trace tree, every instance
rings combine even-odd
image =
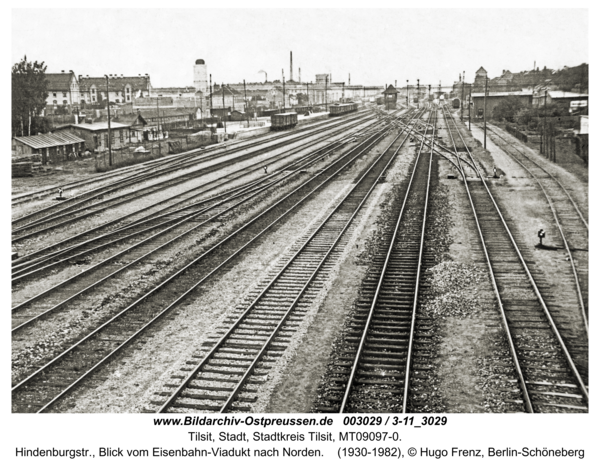
[[[20,62],[15,64],[12,68],[12,131],[13,135],[29,135],[37,133],[38,130],[45,127],[44,119],[39,118],[39,117],[46,105],[46,99],[48,95],[47,88],[47,80],[45,74],[47,66],[42,62],[28,62],[26,55]]]
[[[500,102],[494,109],[493,114],[493,118],[497,120],[501,120],[503,119],[509,122],[514,123],[514,119],[518,112],[523,106],[520,99],[516,96],[508,96]]]

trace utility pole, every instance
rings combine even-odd
[[[109,79],[108,75],[104,75],[106,79],[107,101],[107,106],[108,128],[108,140],[109,162],[109,166],[113,165],[112,151],[111,130],[110,111],[109,88]]]
[[[464,76],[465,72],[463,71],[462,81],[461,98],[460,109],[461,107],[461,116],[460,118],[462,123],[463,119],[463,115],[464,91]]]
[[[210,89],[209,87],[210,94],[209,96],[210,100],[210,114],[211,120],[213,116],[212,112],[213,106],[213,93],[212,80],[212,76],[213,75],[209,74],[210,84]],[[211,123],[212,125],[212,122]]]
[[[222,92],[223,110],[223,115],[224,131],[225,135],[227,133],[226,130],[226,114],[225,99],[224,86],[222,82]]]
[[[245,78],[243,81],[244,87],[244,88],[245,107],[245,111],[247,118],[248,128],[249,126],[249,120],[248,109],[247,100],[246,87]]]
[[[428,87],[428,101],[431,100],[431,84],[429,84]]]
[[[469,132],[471,129],[471,109],[472,91],[472,85],[470,85],[469,92],[468,112],[469,126]]]
[[[309,88],[309,84],[307,81],[306,85],[307,91],[307,100],[309,107],[310,105]]]
[[[548,153],[547,148],[548,150],[547,119],[546,121],[547,111],[547,89],[545,90],[544,107],[544,112],[543,131],[543,135],[542,140],[543,138],[545,145],[544,143],[542,154],[547,153]]]
[[[157,97],[157,137],[160,133],[160,116],[159,101],[160,97]]]
[[[285,80],[283,72],[283,69],[282,71],[282,75],[283,93],[283,111],[285,114]]]
[[[484,145],[484,149],[486,149],[487,135],[486,111],[486,104],[488,85],[488,79],[486,75],[485,85],[484,98]]]
[[[409,106],[409,80],[405,80],[407,81],[406,92],[406,100],[407,110]]]
[[[417,79],[417,108],[419,108],[419,95],[420,85],[420,81],[421,80]]]
[[[327,90],[328,78],[326,75],[325,84],[325,98],[326,108],[326,112],[328,112],[328,101]]]

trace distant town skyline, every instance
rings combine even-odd
[[[546,67],[554,69],[588,63],[588,14],[586,9],[420,9],[345,9],[305,10],[237,9],[222,10],[112,9],[91,10],[67,9],[12,9],[12,62],[17,62],[26,54],[29,60],[45,61],[48,73],[72,70],[78,75],[102,76],[108,74],[131,76],[149,73],[153,87],[189,86],[193,84],[192,68],[196,59],[204,58],[214,83],[263,82],[265,70],[270,81],[281,78],[283,69],[286,81],[290,78],[289,52],[293,52],[294,79],[298,80],[298,68],[302,69],[302,81],[314,81],[317,73],[331,73],[334,81],[348,82],[349,73],[353,84],[382,85],[397,82],[399,87],[420,80],[421,85],[451,85],[465,70],[467,83],[472,81],[478,67],[483,66],[491,77],[500,75],[505,68],[515,72]]]

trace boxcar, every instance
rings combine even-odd
[[[286,113],[273,114],[271,117],[271,130],[283,130],[292,128],[297,125],[298,120],[296,112],[288,112]]]
[[[460,108],[460,99],[458,98],[454,98],[452,101],[452,107],[456,109]]]
[[[344,103],[342,104],[332,104],[329,108],[330,112],[330,116],[336,116],[343,115],[348,113],[353,112],[358,110],[358,103]]]

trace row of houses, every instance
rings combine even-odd
[[[149,74],[143,75],[125,77],[121,75],[109,75],[108,81],[105,77],[76,76],[73,71],[59,73],[46,73],[48,95],[45,103],[50,111],[59,106],[77,106],[96,105],[107,99],[115,103],[132,103],[136,97],[151,96],[152,90]]]
[[[546,105],[555,105],[565,115],[588,114],[588,94],[586,93],[560,90],[558,85],[550,79],[538,84],[527,77],[531,72],[523,72],[515,75],[508,70],[503,70],[502,76],[488,80],[487,71],[481,66],[476,73],[473,83],[465,83],[461,77],[455,82],[450,96],[464,99],[463,105],[467,107],[470,94],[473,105],[474,116],[483,118],[485,108],[486,118],[491,118],[497,106],[509,97],[515,98],[524,106],[542,107]],[[487,95],[485,91],[487,86]]]

